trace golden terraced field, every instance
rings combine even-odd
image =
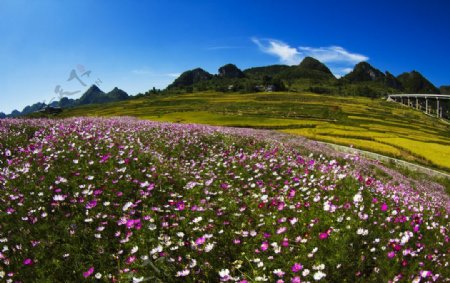
[[[132,116],[151,120],[184,123],[196,123],[225,126],[273,129],[292,134],[304,136],[312,139],[350,146],[418,163],[450,172],[450,125],[420,112],[395,103],[379,99],[319,95],[310,93],[255,93],[249,94],[202,92],[197,93],[134,99],[124,102],[80,107],[65,111],[62,116]]]

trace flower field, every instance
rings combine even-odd
[[[388,178],[370,173],[358,156],[323,154],[311,144],[300,146],[275,140],[263,131],[214,127],[199,125],[161,123],[127,118],[71,118],[63,120],[0,120],[0,281],[11,282],[313,282],[442,282],[450,280],[449,253],[449,197],[437,186],[426,183],[413,185],[394,171]]]

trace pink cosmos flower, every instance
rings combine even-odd
[[[387,212],[388,207],[389,206],[385,203],[384,202],[381,206],[381,211],[385,212],[386,210]]]
[[[32,265],[33,264],[33,260],[29,258],[28,258],[24,260],[23,263],[25,265]]]
[[[83,276],[86,278],[92,275],[94,271],[94,267],[90,267],[86,272],[83,272]]]
[[[293,278],[292,277],[291,282],[294,283],[301,283],[301,280],[299,276],[297,276]]]
[[[88,209],[92,209],[93,208],[97,205],[97,201],[95,200],[91,200],[93,201],[89,201],[86,205],[87,210]]]
[[[324,232],[322,233],[320,233],[319,238],[320,239],[322,240],[328,238],[329,234],[328,236],[328,233]]]
[[[302,265],[298,263],[294,263],[294,264],[291,268],[291,270],[295,273],[303,269],[303,266]]]
[[[395,252],[394,251],[390,251],[389,253],[388,251],[388,258],[390,258],[390,259],[394,257],[395,257]]]
[[[133,263],[136,259],[136,256],[131,256],[127,258],[125,262],[128,264],[129,264]]]
[[[179,210],[181,211],[185,209],[185,205],[184,201],[180,201],[176,203],[176,207],[178,211]]]
[[[266,241],[261,244],[261,249],[262,251],[266,251],[268,249],[269,245],[270,244]]]
[[[196,245],[201,245],[205,243],[205,237],[200,237],[196,239],[195,242]]]

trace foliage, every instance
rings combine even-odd
[[[396,78],[400,81],[406,92],[411,93],[426,93],[437,94],[439,93],[439,89],[438,89],[421,74],[417,71],[413,71],[408,73],[403,73]]]
[[[168,88],[185,87],[193,85],[193,84],[208,80],[212,78],[213,76],[204,70],[200,68],[195,68],[197,69],[190,70],[183,73],[170,85],[169,84]]]
[[[269,136],[249,130],[237,130],[195,125],[180,125],[127,119],[95,119],[78,118],[63,120],[0,120],[0,238],[2,245],[0,256],[0,278],[8,282],[143,282],[208,282],[233,281],[242,283],[259,281],[282,282],[316,281],[331,282],[445,281],[449,278],[448,263],[448,197],[428,187],[422,190],[413,188],[389,170],[392,180],[383,182],[378,176],[366,175],[357,156],[344,156],[337,160],[321,154],[311,154],[318,146],[300,148],[274,141]]]

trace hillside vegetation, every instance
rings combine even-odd
[[[167,96],[154,96],[101,105],[93,105],[65,110],[60,117],[84,116],[132,116],[151,120],[187,123],[196,123],[237,127],[247,127],[277,130],[318,140],[345,145],[391,156],[447,171],[450,171],[450,129],[449,125],[423,113],[396,103],[362,97],[351,97],[306,93],[276,92],[269,93],[265,92],[244,94],[234,93],[199,92]]]

